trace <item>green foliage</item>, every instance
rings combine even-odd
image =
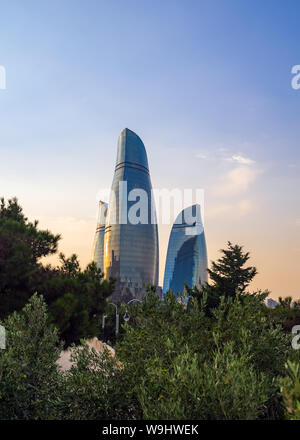
[[[103,354],[90,349],[82,340],[82,345],[78,347],[73,346],[71,360],[74,364],[68,372],[62,372],[58,367],[57,362],[62,347],[58,342],[58,337],[56,329],[48,323],[47,308],[43,298],[35,294],[21,312],[16,312],[7,318],[3,324],[6,329],[7,341],[7,348],[0,351],[0,419],[89,419],[132,418],[134,414],[134,408],[130,406],[130,401],[132,392],[130,385],[123,374],[121,365],[106,349]]]
[[[117,358],[113,357],[106,351],[102,354],[90,350],[82,341],[79,347],[72,346],[72,368],[64,373],[56,367],[60,351],[59,336],[68,344],[99,335],[102,313],[107,314],[113,332],[114,310],[110,312],[106,301],[113,291],[113,282],[103,280],[103,273],[92,263],[82,270],[75,254],[68,258],[60,253],[60,267],[43,266],[39,261],[40,257],[56,251],[58,236],[37,229],[37,223],[29,224],[16,200],[11,200],[7,205],[2,201],[0,212],[0,297],[7,302],[0,310],[4,317],[10,310],[19,309],[29,296],[33,288],[44,295],[45,299],[35,294],[23,309],[8,316],[3,323],[7,333],[7,350],[0,350],[0,419],[184,419],[235,419],[282,418],[285,404],[287,418],[298,419],[300,410],[300,388],[299,359],[290,345],[290,338],[285,332],[290,324],[298,319],[300,307],[289,299],[284,300],[273,310],[266,308],[264,301],[269,292],[246,293],[246,288],[256,273],[255,267],[244,267],[250,255],[242,251],[242,247],[229,243],[221,259],[211,265],[210,275],[212,282],[199,290],[189,289],[189,300],[184,295],[167,292],[162,302],[151,285],[143,302],[119,306],[120,318],[128,309],[130,316],[129,323],[123,323],[116,345]],[[54,328],[53,323],[59,327],[59,332]]]
[[[102,314],[106,308],[106,298],[113,292],[113,281],[103,281],[103,274],[92,262],[82,271],[76,254],[67,259],[63,254],[60,254],[60,267],[43,266],[40,262],[40,258],[56,252],[60,236],[52,234],[48,231],[39,230],[37,221],[30,223],[23,213],[22,209],[16,199],[8,200],[7,205],[1,198],[0,213],[0,318],[4,318],[14,311],[22,308],[34,292],[42,293],[49,307],[50,319],[59,329],[61,337],[67,346],[73,342],[78,343],[82,337],[99,336],[101,319]]]
[[[288,337],[282,331],[281,326],[277,325],[267,318],[266,313],[266,307],[263,303],[267,293],[259,293],[255,294],[238,295],[235,299],[222,297],[218,308],[213,311],[215,320],[213,326],[213,332],[218,341],[224,342],[233,341],[237,353],[240,348],[247,347],[251,355],[252,362],[256,369],[265,373],[271,379],[283,374],[285,361],[291,349]]]
[[[168,292],[162,304],[153,292],[149,292],[142,305],[137,305],[130,324],[125,324],[125,334],[117,345],[117,352],[124,366],[124,374],[132,379],[132,385],[143,418],[168,419],[178,418],[183,419],[249,419],[261,417],[279,418],[282,412],[277,380],[284,372],[284,364],[290,349],[288,340],[280,327],[266,317],[264,301],[266,294],[259,293],[255,295],[244,294],[234,297],[221,297],[219,306],[213,310],[210,319],[205,313],[205,300],[200,304],[192,297],[186,309],[181,297]]]
[[[293,371],[288,378],[282,379],[285,374],[284,361],[292,355],[288,339],[280,326],[273,323],[265,312],[264,300],[265,294],[239,295],[234,298],[222,297],[219,306],[214,309],[210,318],[204,313],[205,303],[200,304],[192,297],[187,307],[182,296],[168,293],[163,303],[151,288],[142,304],[135,304],[130,307],[130,321],[122,326],[124,331],[117,344],[117,358],[112,357],[107,350],[102,354],[89,349],[84,343],[78,347],[72,346],[72,368],[66,372],[59,371],[56,363],[61,348],[58,344],[57,331],[49,324],[45,301],[35,294],[23,310],[8,317],[4,323],[7,333],[7,349],[0,352],[0,419],[7,419],[158,419],[203,419],[218,420],[272,418],[279,418],[282,414],[278,383],[280,383],[290,418],[297,418],[299,370]]]
[[[57,393],[57,386],[59,379],[56,363],[60,352],[60,348],[56,329],[48,325],[46,309],[46,305],[42,298],[35,294],[21,312],[12,314],[2,323],[6,330],[6,350],[0,350],[0,419],[51,419],[59,397]]]
[[[228,240],[228,249],[222,249],[221,252],[223,255],[220,259],[215,262],[212,262],[212,268],[207,270],[216,290],[218,290],[220,294],[228,296],[235,296],[237,292],[241,293],[245,291],[246,288],[257,273],[256,267],[243,267],[250,257],[249,252],[243,252],[243,247],[238,245],[234,245]]]
[[[288,360],[286,364],[286,371],[287,375],[280,380],[281,390],[283,397],[286,409],[286,418],[292,420],[300,420],[300,365],[299,360],[293,362]]]
[[[268,313],[271,318],[276,322],[282,326],[285,332],[290,334],[294,325],[300,325],[300,300],[292,302],[292,298],[290,297],[283,298],[279,296],[279,303],[276,307],[272,309],[268,309]]]
[[[176,356],[171,368],[163,368],[161,359],[156,356],[147,366],[144,376],[137,390],[138,395],[143,411],[143,418],[152,419],[223,420],[256,419],[263,410],[268,397],[268,382],[263,374],[255,371],[251,364],[248,353],[236,354],[231,343],[227,343],[222,347],[211,353],[210,359],[203,361],[203,356],[191,352],[187,346],[180,355]]]
[[[64,341],[66,345],[70,345],[72,342],[79,343],[80,339],[99,336],[102,316],[107,307],[106,299],[112,294],[114,282],[103,280],[103,273],[98,269],[94,263],[90,263],[84,270],[81,269],[76,255],[67,258],[62,254],[60,254],[61,266],[55,269],[45,268],[39,282],[38,289],[42,292],[49,307],[50,320],[60,329],[60,336]]]
[[[75,364],[63,375],[63,386],[62,391],[63,399],[59,408],[59,414],[61,419],[86,420],[119,419],[128,419],[134,417],[134,410],[130,405],[130,401],[132,393],[130,386],[123,373],[121,364],[106,349],[103,354],[89,349],[87,345],[82,340],[82,345],[78,347],[73,346],[71,360]]]
[[[256,268],[251,266],[248,267],[244,267],[250,257],[249,252],[243,252],[243,247],[238,245],[234,245],[228,240],[228,247],[219,251],[224,255],[215,262],[211,262],[211,269],[208,270],[211,282],[203,286],[200,290],[197,288],[187,289],[189,294],[194,297],[199,301],[202,301],[205,296],[206,304],[206,312],[209,316],[211,309],[217,307],[221,296],[230,297],[234,297],[238,294],[245,292],[247,287],[257,273]]]
[[[163,303],[155,292],[149,291],[142,304],[136,304],[130,312],[131,318],[130,323],[124,325],[125,332],[122,338],[117,345],[117,351],[121,361],[126,363],[134,382],[138,382],[144,373],[145,364],[156,355],[163,360],[166,367],[171,363],[174,357],[183,350],[187,340],[194,350],[201,350],[201,346],[206,344],[208,329],[208,321],[200,310],[195,300],[194,307],[190,308],[189,313],[186,312],[184,303],[179,301],[183,298],[170,292],[164,296],[164,301]]]
[[[279,419],[283,416],[283,407],[282,398],[279,393],[278,378],[284,374],[284,365],[287,358],[292,352],[289,339],[282,330],[282,326],[274,322],[268,316],[266,307],[263,302],[269,292],[254,294],[238,295],[235,299],[222,297],[219,307],[213,311],[215,321],[213,332],[218,341],[226,342],[230,341],[234,344],[235,350],[238,353],[246,347],[251,357],[251,362],[256,371],[264,373],[269,382],[269,397],[266,410],[263,418]]]
[[[39,258],[55,253],[60,236],[51,234],[48,230],[39,230],[37,220],[32,223],[24,216],[22,209],[15,198],[5,203],[4,199],[1,199],[0,208],[0,318],[5,318],[10,313],[23,307],[28,299],[33,294],[32,285],[33,280],[39,270]]]

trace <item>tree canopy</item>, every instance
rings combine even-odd
[[[218,305],[222,296],[235,298],[238,294],[244,293],[250,283],[257,273],[257,269],[252,266],[244,267],[250,257],[249,252],[244,252],[242,246],[238,245],[233,245],[229,240],[227,243],[227,248],[220,250],[222,256],[216,261],[211,261],[211,266],[208,270],[210,281],[200,288],[187,288],[188,294],[194,297],[200,302],[205,301],[206,307],[206,313],[210,314],[210,310]]]
[[[6,201],[1,198],[0,211],[0,318],[4,319],[11,313],[24,307],[30,297],[36,292],[43,295],[49,307],[50,320],[59,328],[60,336],[67,345],[73,342],[79,342],[80,338],[86,336],[99,336],[101,316],[106,307],[106,298],[111,295],[113,287],[113,281],[103,281],[103,273],[91,262],[84,270],[80,266],[78,258],[74,253],[68,258],[60,252],[59,257],[60,264],[56,267],[42,264],[41,258],[57,253],[60,234],[53,234],[48,230],[42,230],[38,228],[38,221],[30,222],[25,216],[16,198]]]
[[[40,258],[56,253],[60,235],[56,235],[47,230],[40,230],[38,227],[38,221],[29,222],[23,213],[23,211],[16,198],[10,200],[6,203],[2,197],[0,207],[0,317],[4,317],[15,310],[19,310],[26,303],[30,296],[34,293],[33,288],[35,278],[40,269]]]

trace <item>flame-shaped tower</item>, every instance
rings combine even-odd
[[[102,201],[99,201],[98,217],[96,231],[93,246],[92,257],[92,261],[94,261],[98,268],[100,268],[103,273],[104,271],[104,236],[106,219],[108,207],[108,204]]]
[[[152,187],[150,178],[146,151],[142,140],[132,131],[126,128],[122,132],[119,138],[117,158],[110,199],[104,238],[104,274],[106,279],[113,276],[117,280],[112,299],[117,302],[123,302],[135,298],[142,299],[145,293],[145,286],[149,284],[158,285],[158,265],[159,261],[158,246],[158,234],[154,201],[152,195]]]
[[[201,218],[201,211],[199,203],[186,208],[180,212],[173,225],[170,235],[167,254],[164,278],[163,293],[166,293],[170,288],[176,293],[183,292],[185,283],[189,287],[199,287],[207,282],[207,256],[206,243],[203,226]]]

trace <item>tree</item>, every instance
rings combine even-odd
[[[211,269],[208,269],[208,273],[211,281],[199,289],[195,287],[187,289],[189,295],[196,298],[199,301],[205,302],[206,306],[206,312],[209,316],[211,309],[215,308],[219,303],[221,296],[231,297],[235,297],[237,294],[244,293],[249,284],[257,273],[257,269],[251,266],[247,267],[244,266],[250,257],[249,252],[243,252],[243,247],[238,245],[234,245],[228,240],[228,247],[219,251],[224,255],[216,261],[211,263]]]
[[[290,296],[288,296],[284,298],[280,297],[278,298],[279,302],[279,305],[289,310],[292,306],[292,297]]]
[[[283,298],[279,296],[279,302],[274,309],[269,308],[268,313],[273,320],[282,325],[283,329],[287,334],[291,334],[292,328],[296,325],[300,325],[300,304],[299,300],[293,301],[291,296]]]
[[[82,420],[95,420],[128,419],[135,418],[135,409],[132,403],[132,388],[131,383],[124,374],[123,369],[118,360],[105,349],[103,353],[90,350],[86,344],[82,341],[81,345],[76,347],[72,347],[72,351],[71,360],[73,364],[70,370],[64,373],[63,378],[63,387],[61,391],[61,398],[58,410],[59,418],[63,419]]]
[[[219,305],[212,310],[209,318],[205,312],[205,302],[199,303],[192,297],[187,308],[182,301],[182,297],[169,292],[161,303],[152,291],[148,293],[143,303],[130,312],[131,318],[124,326],[125,331],[117,343],[116,352],[122,364],[125,377],[130,381],[135,396],[133,400],[141,418],[162,419],[232,419],[279,418],[282,414],[282,406],[277,379],[284,374],[284,364],[290,350],[287,337],[283,332],[281,326],[276,325],[266,317],[264,301],[265,294],[249,295],[238,294],[235,298],[222,296]]]
[[[184,346],[184,352],[178,353],[170,367],[164,369],[162,360],[156,356],[148,364],[140,385],[137,391],[145,419],[174,420],[244,420],[257,419],[262,413],[268,399],[269,385],[267,379],[263,373],[257,372],[251,364],[250,356],[245,349],[243,353],[236,354],[231,343],[227,342],[221,349],[216,349],[204,362],[201,355],[191,352],[188,346]]]
[[[67,259],[61,252],[59,256],[61,265],[55,268],[48,266],[40,270],[39,277],[35,285],[37,291],[43,294],[46,301],[49,306],[49,313],[50,319],[59,329],[59,335],[67,347],[72,343],[79,343],[80,339],[99,336],[100,332],[102,315],[107,309],[107,303],[106,299],[112,294],[114,285],[113,281],[103,280],[103,273],[98,269],[94,263],[89,263],[83,271],[79,265],[78,257],[74,254]]]
[[[238,295],[234,298],[222,296],[219,306],[212,310],[211,317],[207,317],[203,310],[205,306],[192,299],[187,308],[182,301],[182,297],[169,292],[162,303],[154,291],[150,289],[142,304],[134,304],[130,310],[131,319],[123,327],[124,332],[117,343],[115,358],[107,352],[99,353],[92,351],[81,341],[81,346],[72,347],[72,357],[73,365],[69,371],[63,372],[56,366],[61,347],[58,342],[58,331],[49,324],[46,305],[42,297],[35,294],[21,312],[15,312],[3,322],[7,335],[7,348],[0,351],[0,419],[164,419],[201,420],[277,418],[283,417],[282,395],[278,392],[280,383],[289,417],[299,418],[299,368],[295,365],[289,378],[281,380],[285,373],[284,365],[288,357],[299,365],[299,359],[289,345],[289,339],[280,326],[274,324],[265,313],[264,294],[252,295],[248,294]]]
[[[300,365],[299,359],[296,361],[288,360],[286,364],[286,376],[280,380],[281,391],[285,403],[286,411],[285,417],[290,420],[300,420]]]
[[[250,257],[249,252],[243,252],[243,247],[238,245],[234,245],[228,240],[228,249],[222,249],[221,252],[224,255],[216,261],[212,263],[211,269],[208,269],[208,273],[213,284],[213,288],[221,295],[234,297],[238,293],[244,292],[247,287],[257,273],[256,268],[251,266],[247,267],[243,267]]]
[[[10,199],[6,204],[2,197],[0,205],[0,318],[4,318],[10,313],[23,307],[34,292],[32,282],[40,269],[39,259],[56,252],[58,243],[60,236],[52,234],[50,231],[38,229],[38,221],[30,222],[24,215],[21,207],[16,198]]]
[[[35,294],[19,313],[15,312],[2,323],[6,330],[6,350],[0,350],[0,419],[45,419],[52,418],[59,399],[58,389],[59,377],[56,363],[61,349],[58,340],[57,330],[48,323],[47,308],[43,298]]]
[[[73,364],[69,371],[64,372],[59,368],[57,363],[62,347],[58,340],[58,333],[56,328],[49,324],[46,304],[42,296],[34,295],[20,312],[15,312],[2,323],[6,330],[6,350],[0,350],[0,419],[23,419],[27,420],[54,419],[116,419],[132,418],[134,414],[134,408],[130,406],[132,393],[131,384],[127,381],[119,362],[106,350],[102,353],[91,350],[82,340],[80,346],[72,348],[71,360]]]
[[[113,282],[104,280],[101,271],[92,263],[82,270],[79,263],[78,257],[74,254],[67,258],[62,254],[59,255],[61,265],[57,267],[45,266],[40,262],[40,258],[56,253],[60,235],[55,235],[47,230],[39,230],[37,220],[32,223],[24,216],[22,209],[15,198],[6,202],[1,198],[0,213],[0,318],[4,318],[14,311],[22,308],[35,291],[44,295],[52,322],[59,328],[60,337],[64,339],[67,345],[73,342],[78,343],[82,337],[99,336],[101,316],[106,307],[106,298],[112,294]]]

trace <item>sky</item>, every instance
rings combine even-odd
[[[6,70],[6,90],[0,90],[0,195],[6,198],[16,196],[29,219],[39,219],[40,226],[62,234],[60,250],[67,254],[77,253],[83,266],[90,261],[96,222],[98,190],[111,187],[120,131],[127,127],[139,134],[146,146],[153,188],[203,188],[205,196],[204,218],[209,261],[216,259],[228,240],[242,245],[251,255],[250,263],[256,266],[259,273],[251,284],[250,289],[269,289],[273,298],[290,295],[300,299],[300,153],[300,91],[291,87],[291,67],[300,63],[300,32],[299,23],[300,3],[296,0],[207,0],[91,0],[35,1],[12,0],[1,3],[0,28],[0,65]],[[160,282],[162,286],[166,252],[171,225],[159,225],[160,255]]]

